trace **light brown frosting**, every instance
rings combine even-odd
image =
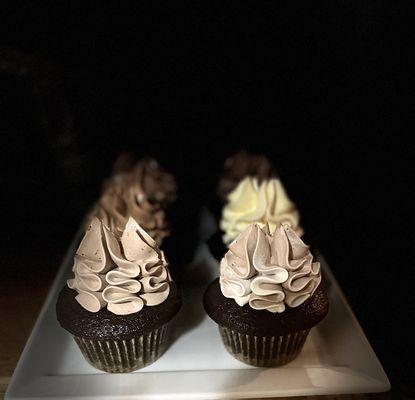
[[[162,251],[158,248],[157,244],[133,218],[129,218],[122,233],[121,237],[116,236],[104,223],[97,218],[93,218],[76,253],[73,269],[75,277],[67,282],[68,286],[78,292],[76,299],[81,306],[91,312],[97,312],[104,307],[115,314],[125,315],[138,312],[145,306],[152,306],[160,304],[166,300],[170,291],[170,276],[168,270],[168,264]]]
[[[285,310],[285,305],[296,307],[312,296],[321,281],[320,266],[319,262],[314,262],[308,247],[289,225],[280,225],[273,234],[269,234],[268,225],[264,230],[256,224],[248,226],[230,245],[229,250],[221,261],[221,274],[220,279],[221,291],[225,297],[234,299],[241,306],[247,304],[254,309],[280,313]]]

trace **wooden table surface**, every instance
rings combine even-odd
[[[22,272],[16,276],[7,278],[0,283],[0,316],[2,320],[0,327],[0,398],[3,398],[18,360],[50,287],[61,258],[61,254],[48,254],[49,258],[45,261],[45,256],[39,256],[31,257],[29,262],[26,257],[18,263],[14,260],[15,265],[21,268]],[[305,399],[356,400],[391,400],[393,396],[388,392],[380,394],[364,394],[358,395],[324,396],[297,397],[289,399]],[[47,264],[51,263],[52,258],[55,268],[42,268]]]

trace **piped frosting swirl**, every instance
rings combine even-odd
[[[313,295],[321,281],[320,264],[314,261],[308,247],[289,225],[280,225],[271,235],[267,226],[263,229],[256,224],[247,227],[229,246],[229,250],[221,260],[220,271],[220,284],[222,293],[225,297],[234,299],[241,307],[248,303],[251,308],[258,310],[265,310],[275,313],[284,312],[286,304],[290,307],[297,307]]]
[[[91,312],[96,312],[105,307],[115,314],[124,315],[138,312],[145,306],[153,306],[163,303],[169,295],[171,279],[168,270],[168,265],[163,252],[158,248],[157,244],[133,218],[129,218],[122,233],[121,237],[116,236],[104,223],[97,218],[93,218],[76,253],[73,266],[74,278],[67,281],[69,287],[77,291],[76,299],[81,306]]]
[[[105,181],[100,199],[87,218],[87,226],[93,217],[97,217],[105,223],[115,234],[120,235],[129,217],[133,217],[160,246],[163,241],[170,233],[165,210],[171,203],[175,201],[177,188],[174,176],[163,169],[155,159],[145,158],[141,160],[133,167],[132,156],[127,153],[120,156],[116,163],[114,176]]]
[[[228,196],[228,203],[224,206],[220,223],[220,228],[224,231],[223,240],[225,243],[229,243],[233,240],[245,229],[252,223],[268,224],[273,231],[280,223],[288,224],[301,236],[303,232],[299,222],[299,213],[295,205],[289,198],[279,178],[263,180],[260,184],[256,177],[245,177]]]

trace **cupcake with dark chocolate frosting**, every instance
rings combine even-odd
[[[167,336],[169,323],[179,310],[181,305],[179,290],[171,279],[166,258],[155,242],[135,220],[129,219],[121,235],[117,236],[99,219],[93,218],[75,255],[73,270],[74,276],[61,291],[56,306],[57,318],[63,328],[72,334],[86,360],[94,367],[107,372],[129,372],[149,365],[161,356],[168,344]]]
[[[206,312],[219,326],[219,330],[225,347],[235,358],[250,365],[270,367],[286,364],[298,356],[311,328],[324,319],[328,312],[329,305],[327,296],[321,285],[320,263],[314,260],[309,248],[289,225],[279,225],[272,235],[267,226],[263,229],[254,223],[247,227],[229,246],[229,250],[222,259],[220,269],[220,278],[214,281],[205,292],[204,305]]]

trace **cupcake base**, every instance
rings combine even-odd
[[[164,352],[167,346],[168,330],[168,323],[161,327],[141,336],[126,340],[92,340],[79,337],[73,335],[75,341],[79,347],[86,360],[94,367],[103,371],[111,373],[124,373],[129,372],[146,367],[158,359]]]
[[[130,372],[144,367],[156,361],[164,352],[169,344],[168,335],[168,328],[171,322],[181,307],[181,299],[180,292],[174,282],[170,282],[170,294],[163,303],[155,306],[145,306],[140,312],[124,315],[117,315],[104,308],[95,313],[87,311],[76,300],[77,292],[65,286],[60,293],[56,306],[57,317],[60,325],[70,333],[74,338],[86,360],[94,367],[103,371],[115,373],[120,372]]]
[[[310,330],[324,319],[329,310],[329,301],[324,289],[320,285],[311,297],[297,307],[287,307],[283,313],[272,313],[265,310],[254,310],[247,304],[241,307],[233,299],[227,298],[222,294],[218,278],[209,285],[204,295],[204,308],[209,317],[218,324],[221,337],[228,352],[237,359],[247,364],[260,367],[273,367],[283,365],[296,358],[302,349]]]
[[[289,334],[278,336],[258,336],[246,334],[242,334],[222,326],[219,326],[219,331],[223,342],[228,352],[238,360],[247,364],[259,367],[274,367],[286,364],[295,359],[301,351],[309,332],[309,329],[304,330]]]

